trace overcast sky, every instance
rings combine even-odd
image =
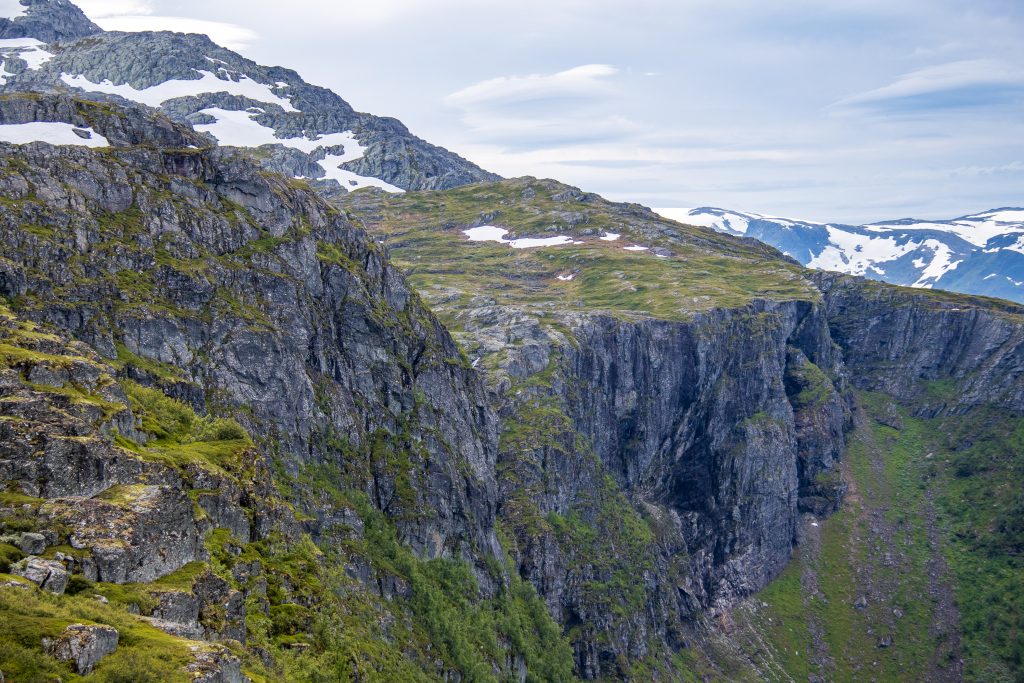
[[[905,217],[949,218],[994,207],[1024,205],[1024,0],[495,0],[264,0],[81,0],[77,3],[105,29],[165,29],[203,32],[260,63],[294,68],[308,81],[334,89],[359,110],[400,118],[419,136],[453,150],[498,174],[551,176],[612,198],[659,207],[715,206],[812,220],[862,222]]]

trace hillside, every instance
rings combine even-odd
[[[1003,300],[903,287],[807,268],[760,241],[668,220],[639,205],[615,203],[553,180],[492,178],[393,126],[376,145],[349,119],[314,131],[349,139],[337,149],[299,150],[312,163],[351,153],[353,135],[371,161],[393,144],[444,161],[361,177],[387,182],[418,177],[397,193],[373,184],[348,193],[276,165],[286,149],[219,146],[200,112],[225,93],[163,101],[163,107],[62,89],[52,79],[78,59],[107,66],[124,50],[173,57],[206,38],[165,34],[103,34],[64,0],[35,0],[25,14],[0,27],[14,41],[31,31],[49,43],[15,46],[0,111],[0,667],[6,681],[475,681],[1014,681],[1022,676],[1021,421],[1024,417],[1024,308]],[[246,78],[218,79],[283,100],[261,112],[303,126],[313,105],[246,61]],[[179,77],[140,61],[132,88],[161,87]]]
[[[308,179],[326,192],[344,193],[362,187],[378,187],[394,193],[409,189],[438,189],[498,178],[456,155],[413,136],[398,120],[359,113],[334,92],[305,83],[297,73],[286,68],[261,66],[212,42],[204,35],[163,32],[123,33],[102,31],[70,3],[54,0],[35,0],[17,17],[0,27],[3,76],[0,80],[0,92],[35,92],[72,93],[101,101],[131,102],[159,109],[175,120],[189,123],[221,145],[258,148],[257,157],[265,167],[291,177]]]

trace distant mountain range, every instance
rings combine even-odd
[[[705,226],[726,233],[754,238],[770,244],[807,267],[848,273],[905,286],[940,289],[990,296],[1024,302],[1024,208],[1007,207],[947,220],[929,220],[903,219],[860,226],[802,221],[708,207],[687,209],[655,209],[661,215],[683,223]]]
[[[66,93],[95,100],[133,103],[155,108],[209,136],[222,146],[259,148],[258,157],[264,167],[291,177],[307,179],[324,194],[375,186],[389,192],[447,188],[500,178],[451,152],[414,136],[399,120],[357,112],[333,91],[306,83],[294,70],[262,66],[218,45],[204,35],[163,32],[104,32],[70,2],[34,0],[24,5],[8,0],[7,18],[0,18],[0,93],[23,92]]]

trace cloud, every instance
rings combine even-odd
[[[488,79],[448,95],[444,100],[447,104],[467,109],[483,107],[512,108],[527,104],[558,101],[565,102],[604,98],[610,90],[606,79],[619,73],[615,67],[605,64],[589,64],[548,75],[509,76]]]
[[[485,80],[457,91],[444,98],[445,104],[462,110],[462,119],[472,130],[477,139],[498,142],[507,147],[542,147],[550,145],[572,145],[621,139],[638,131],[638,126],[609,106],[618,93],[610,79],[620,73],[616,67],[605,64],[588,64],[550,74],[499,77]]]
[[[927,67],[905,74],[888,85],[843,99],[830,106],[839,110],[871,110],[894,113],[927,110],[957,109],[1007,103],[1019,99],[1024,93],[1024,69],[991,59],[976,59],[951,62]]]
[[[76,4],[94,21],[105,18],[117,16],[148,15],[154,12],[152,4],[145,0],[77,0]]]

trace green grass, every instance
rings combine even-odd
[[[7,680],[19,683],[50,683],[58,678],[68,683],[83,680],[111,683],[134,681],[141,683],[186,683],[192,679],[183,668],[191,659],[188,642],[168,635],[147,624],[118,604],[103,605],[87,591],[74,595],[57,596],[42,591],[0,588],[0,668]],[[71,623],[103,624],[115,627],[120,635],[117,651],[101,661],[95,672],[87,677],[75,675],[67,664],[61,663],[44,653],[41,647],[42,637],[56,637]]]
[[[123,384],[133,412],[140,420],[142,430],[154,436],[155,440],[141,446],[121,437],[117,442],[123,447],[142,457],[176,467],[196,464],[222,472],[229,472],[242,466],[239,456],[253,447],[253,442],[243,428],[232,419],[208,416],[198,416],[190,406],[167,396],[160,390],[147,387],[125,380]]]
[[[519,179],[492,184],[473,185],[443,192],[415,193],[387,199],[369,220],[369,229],[387,240],[394,260],[405,270],[418,290],[450,324],[458,324],[457,315],[473,298],[487,297],[502,305],[525,307],[534,311],[574,310],[678,320],[710,308],[743,306],[758,298],[816,300],[817,293],[803,278],[800,269],[779,258],[775,252],[714,233],[706,229],[676,224],[632,205],[617,205],[597,199],[576,203],[558,202],[551,197],[567,188],[544,181]],[[493,243],[470,243],[461,230],[484,222],[506,228],[521,236],[572,235],[583,244],[520,250]],[[628,252],[623,248],[633,243],[668,249],[673,256],[661,259],[652,252]],[[604,232],[621,233],[620,241],[608,243],[597,238]],[[522,197],[527,186],[536,188],[535,197]],[[557,280],[558,275],[575,274],[571,281]],[[577,214],[567,223],[566,212]]]
[[[1024,502],[1020,493],[1024,468],[1024,421],[993,408],[977,408],[961,416],[927,419],[917,418],[885,396],[874,394],[857,395],[869,418],[866,430],[852,434],[845,458],[854,486],[841,511],[821,524],[821,553],[813,565],[817,571],[822,597],[804,595],[798,574],[810,560],[802,548],[786,571],[755,599],[768,603],[772,621],[758,620],[756,625],[767,637],[776,656],[797,680],[806,680],[805,667],[791,653],[809,647],[808,619],[817,619],[836,667],[828,673],[828,680],[860,682],[866,670],[877,681],[925,680],[934,658],[938,667],[950,665],[949,635],[931,630],[936,606],[929,597],[928,560],[937,551],[946,559],[960,617],[959,630],[967,681],[1016,681],[1024,677]],[[899,561],[890,567],[868,548],[877,541],[863,509],[885,510],[885,521],[895,529],[892,545],[881,548]],[[863,611],[852,608],[862,593],[859,582],[865,571],[894,586],[884,605],[869,603]],[[934,505],[940,546],[929,547],[927,506]],[[878,448],[882,455],[881,472],[871,465],[869,448]],[[950,394],[945,386],[930,388],[925,401]],[[877,649],[877,638],[890,633],[894,638],[892,648]],[[874,416],[893,424],[893,412],[899,415],[900,430],[880,423]],[[899,609],[903,616],[893,620],[891,609]]]
[[[147,373],[156,379],[171,382],[184,380],[184,375],[181,369],[173,365],[137,355],[129,350],[123,343],[116,343],[117,359],[111,365],[120,370],[129,366]]]

